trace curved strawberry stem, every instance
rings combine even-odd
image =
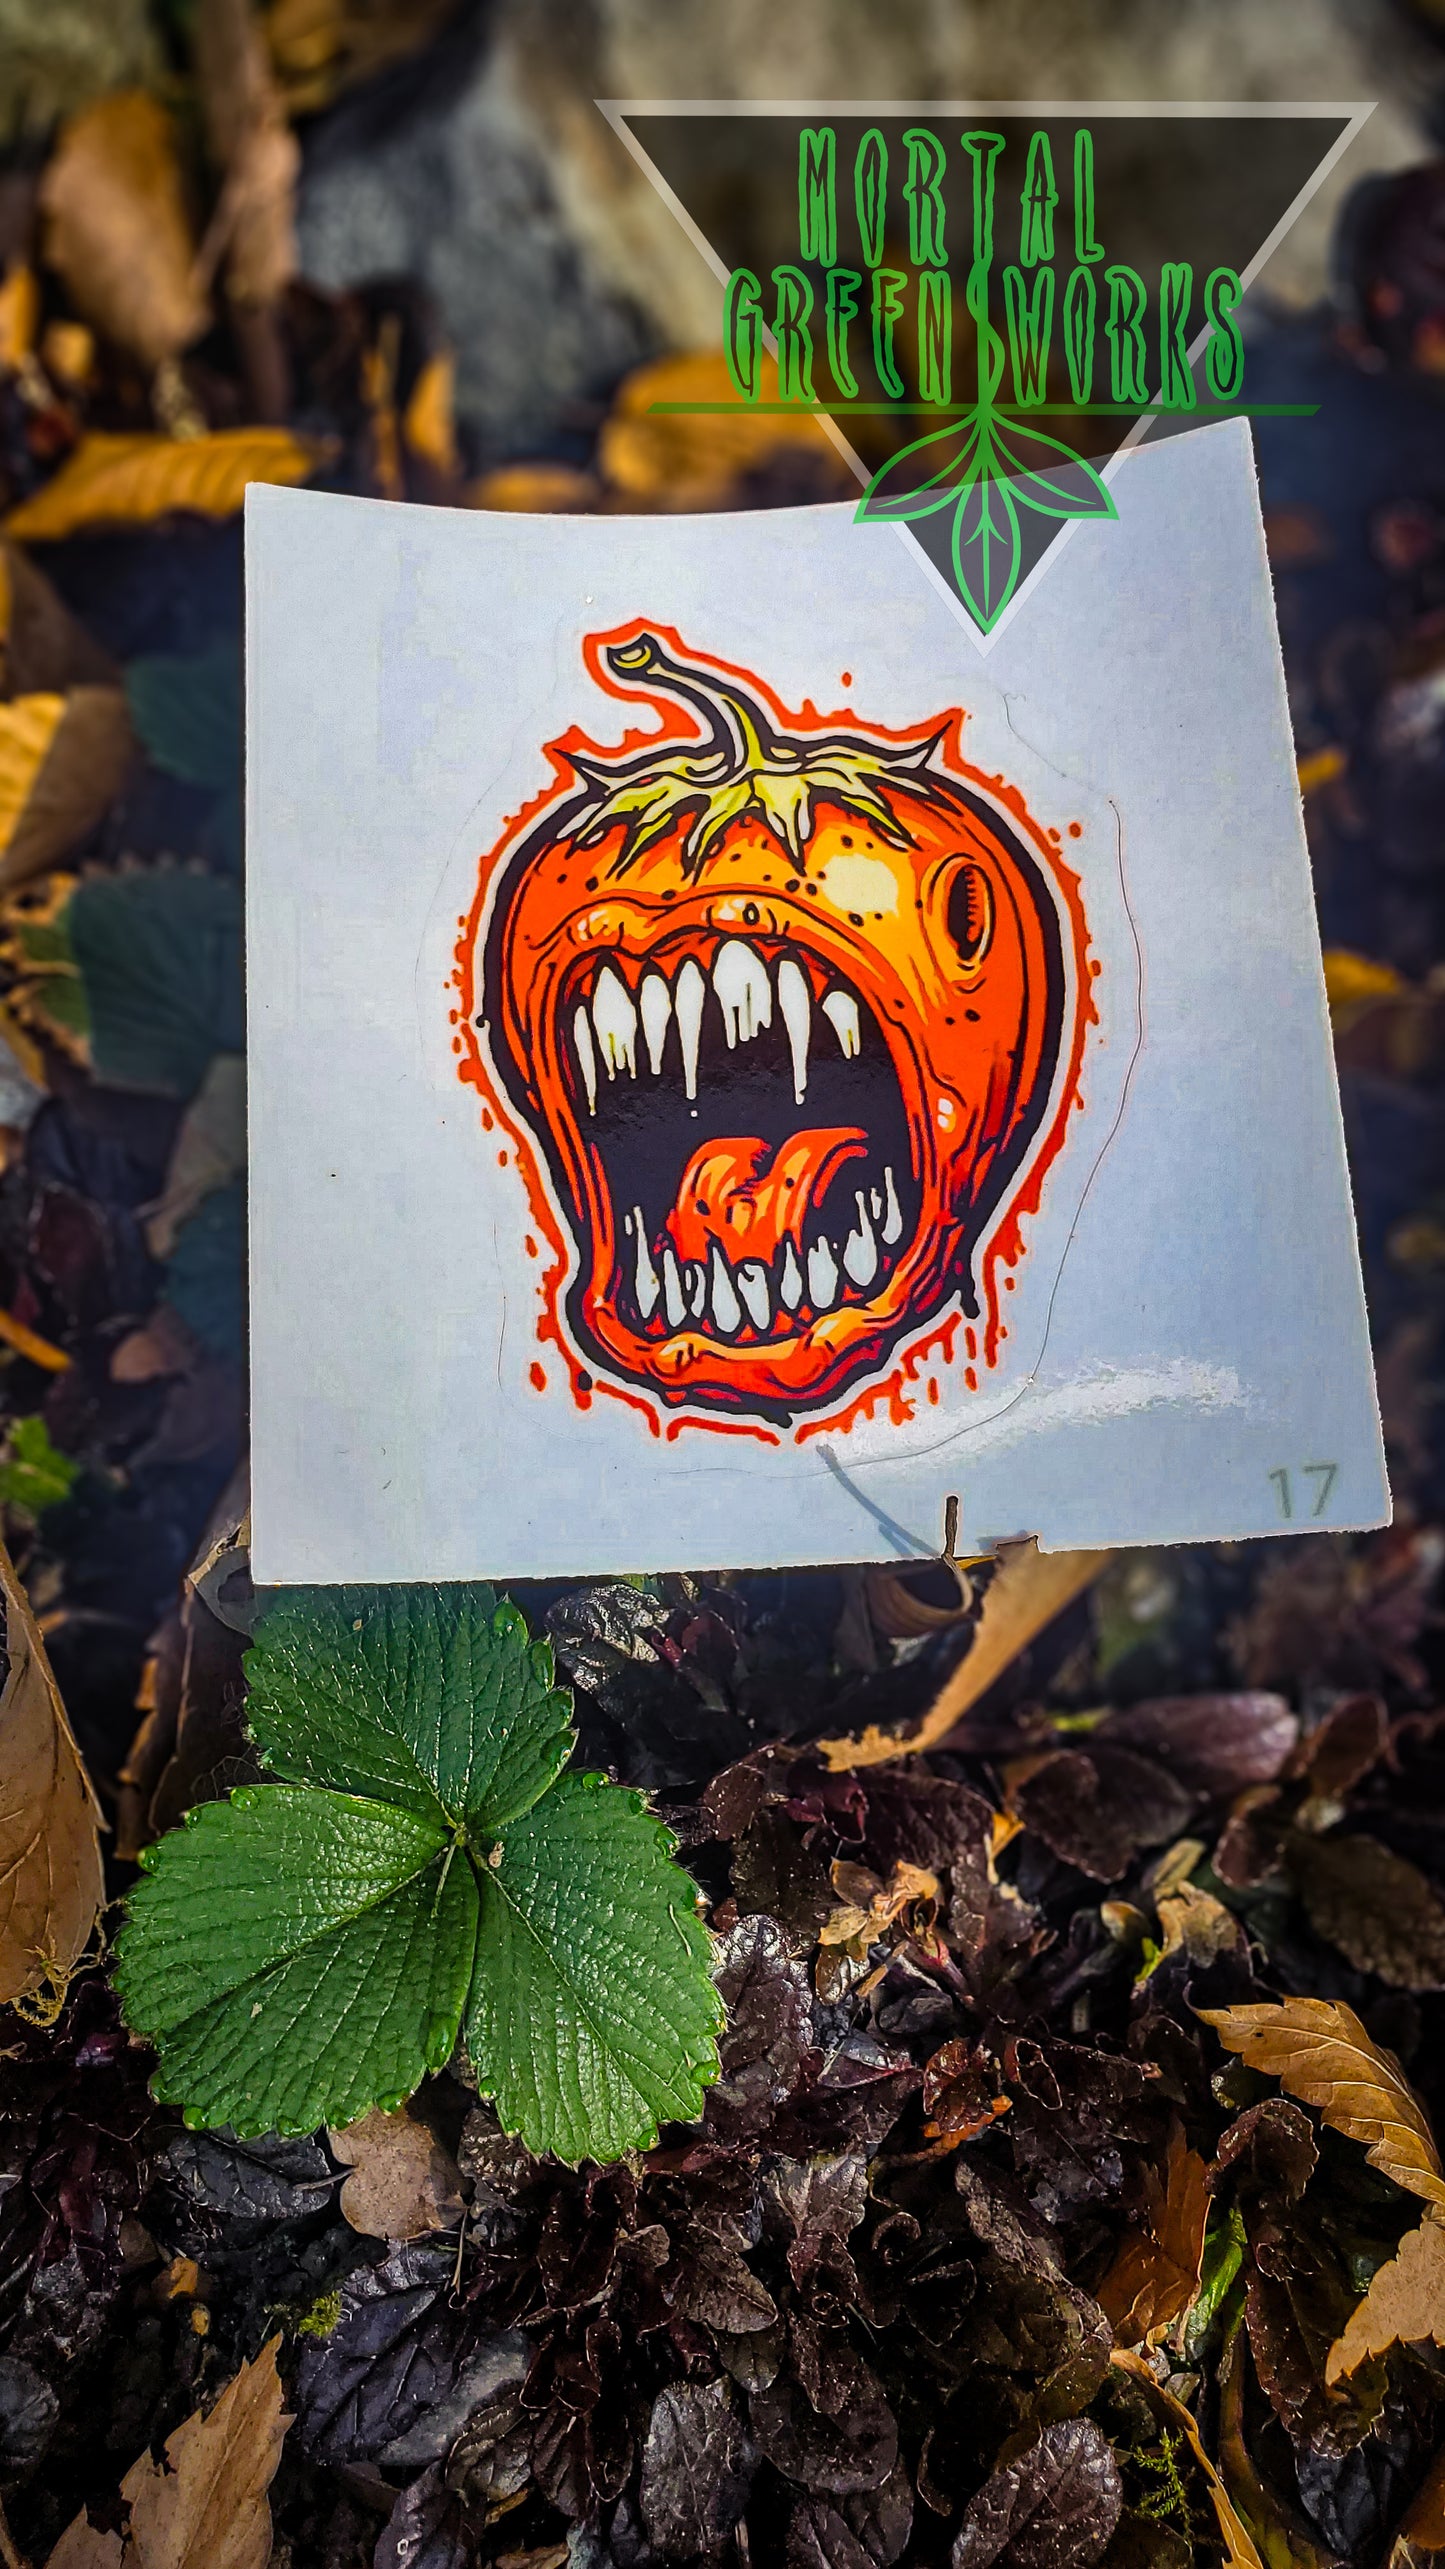
[[[689,703],[701,716],[707,728],[710,744],[729,760],[726,775],[740,775],[761,764],[774,763],[784,746],[757,701],[722,673],[673,659],[654,635],[645,631],[626,644],[608,646],[605,656],[612,673],[626,682],[659,683]]]

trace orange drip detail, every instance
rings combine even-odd
[[[956,1311],[912,1343],[886,1378],[865,1388],[852,1402],[831,1417],[805,1423],[796,1431],[795,1442],[801,1445],[820,1433],[848,1433],[860,1418],[871,1418],[880,1404],[887,1403],[890,1423],[901,1426],[911,1423],[916,1411],[913,1403],[904,1394],[915,1383],[931,1356],[936,1353],[942,1366],[951,1365],[960,1316]],[[930,1396],[938,1397],[930,1385]]]

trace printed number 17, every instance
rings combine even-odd
[[[1307,1463],[1300,1468],[1305,1478],[1314,1480],[1317,1486],[1313,1506],[1308,1509],[1308,1516],[1316,1520],[1322,1515],[1338,1473],[1338,1463]],[[1290,1471],[1281,1467],[1271,1471],[1268,1476],[1276,1487],[1282,1517],[1286,1520],[1294,1519],[1295,1510]]]

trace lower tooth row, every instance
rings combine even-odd
[[[707,1268],[697,1262],[679,1262],[670,1244],[661,1249],[659,1266],[654,1263],[640,1206],[632,1209],[623,1225],[635,1243],[634,1290],[640,1317],[647,1323],[661,1302],[668,1329],[673,1332],[708,1315],[717,1333],[732,1338],[746,1320],[761,1334],[769,1330],[774,1321],[774,1292],[783,1311],[794,1314],[806,1296],[815,1313],[831,1309],[839,1298],[844,1276],[861,1290],[875,1281],[879,1264],[877,1240],[862,1191],[857,1192],[858,1224],[843,1244],[841,1259],[826,1235],[807,1248],[805,1273],[791,1238],[785,1241],[781,1269],[775,1283],[769,1267],[759,1260],[743,1260],[734,1269],[714,1242]],[[892,1217],[898,1213],[890,1170],[884,1200],[873,1194],[875,1208],[886,1202]]]

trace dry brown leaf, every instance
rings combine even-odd
[[[1421,2225],[1402,2240],[1395,2256],[1378,2270],[1339,2338],[1330,2347],[1326,2361],[1326,2381],[1332,2383],[1352,2372],[1370,2355],[1383,2353],[1396,2344],[1445,2343],[1445,2225],[1428,2213]]]
[[[888,1638],[912,1639],[949,1629],[964,1620],[972,1613],[976,1597],[973,1583],[962,1567],[952,1562],[922,1565],[922,1571],[876,1569],[862,1574],[867,1618],[874,1631]],[[939,1593],[951,1587],[952,1595],[944,1603]],[[926,1581],[933,1594],[922,1593]]]
[[[73,616],[50,581],[18,547],[0,541],[0,653],[4,653],[0,695],[11,699],[34,693],[63,692],[78,685],[115,685],[120,675],[116,665]]]
[[[1198,2289],[1210,2200],[1206,2162],[1188,2147],[1177,2120],[1171,2131],[1163,2185],[1154,2169],[1145,2170],[1148,2199],[1140,2222],[1121,2247],[1096,2293],[1120,2345],[1156,2344],[1192,2304]]]
[[[201,0],[194,19],[194,57],[211,155],[226,175],[202,262],[213,265],[225,255],[227,292],[236,302],[263,307],[274,303],[296,272],[295,202],[301,149],[286,122],[252,0]]]
[[[273,2542],[268,2492],[291,2419],[282,2408],[283,2393],[276,2365],[277,2337],[234,2377],[207,2416],[197,2409],[168,2439],[161,2464],[143,2452],[120,2485],[130,2511],[126,2534],[94,2528],[82,2510],[50,2553],[46,2569],[266,2569]]]
[[[62,698],[47,694],[20,697],[0,708],[0,894],[8,893],[51,872],[102,818],[126,777],[137,748],[124,693],[117,687],[81,686]]]
[[[944,1737],[1029,1644],[1098,1577],[1114,1554],[1109,1550],[1041,1554],[1033,1541],[1000,1548],[999,1564],[987,1591],[970,1649],[952,1673],[917,1731],[903,1738],[870,1726],[858,1737],[820,1740],[818,1746],[832,1772],[847,1772],[925,1749]]]
[[[907,1908],[915,1902],[939,1902],[940,1886],[937,1876],[903,1860],[895,1863],[885,1883],[860,1866],[838,1861],[832,1867],[833,1886],[843,1895],[842,1905],[832,1911],[817,1932],[822,1945],[856,1946],[860,1957],[900,1919]]]
[[[1445,2451],[1437,2455],[1398,2528],[1395,2543],[1390,2556],[1389,2569],[1415,2569],[1415,2564],[1432,2559],[1445,2549]]]
[[[64,716],[66,700],[62,693],[48,691],[26,695],[0,707],[0,862],[7,852],[23,817],[29,798]]]
[[[1181,1949],[1190,1961],[1205,1969],[1223,1955],[1243,1952],[1246,1942],[1237,1918],[1214,1896],[1186,1881],[1174,1891],[1156,1896],[1156,1909],[1162,1936],[1160,1960]]]
[[[152,372],[202,334],[209,321],[209,308],[193,274],[196,246],[185,197],[172,118],[147,89],[114,90],[67,121],[39,185],[46,262],[60,274],[78,314]]]
[[[185,1580],[218,1620],[249,1635],[259,1608],[250,1574],[249,1554],[251,1537],[248,1457],[243,1457],[212,1510]]]
[[[340,2210],[353,2229],[365,2235],[399,2242],[419,2238],[457,2221],[463,2209],[459,2168],[423,2122],[403,2111],[389,2113],[375,2108],[355,2125],[328,2133],[332,2154],[352,2170],[341,2189]]]
[[[1265,2569],[1257,2547],[1232,2502],[1216,2468],[1204,2448],[1193,2415],[1164,2385],[1157,2381],[1147,2361],[1134,2348],[1116,2348],[1111,2359],[1115,2366],[1129,2373],[1147,2391],[1153,2405],[1173,2431],[1182,2433],[1205,2479],[1214,2508],[1227,2569]]]
[[[42,1636],[4,1544],[0,1541],[0,1583],[5,1595],[8,1673],[0,1703],[0,2003],[27,2002],[48,2011],[47,1993],[60,1994],[90,1937],[103,1896],[99,1809],[52,1673]]]
[[[1227,2048],[1241,2055],[1248,2067],[1278,2079],[1286,2092],[1319,2111],[1327,2125],[1364,2144],[1370,2162],[1403,2188],[1434,2204],[1445,2205],[1445,2176],[1428,2120],[1394,2055],[1374,2043],[1353,2011],[1341,2002],[1295,1996],[1284,2001],[1198,2011]]]
[[[31,541],[59,540],[100,524],[146,524],[176,510],[222,519],[238,512],[251,482],[301,485],[321,460],[321,448],[282,429],[247,427],[178,440],[158,435],[126,435],[97,431],[87,434],[55,476],[11,511],[4,524],[9,536]]]
[[[247,1147],[245,1059],[240,1053],[222,1053],[212,1058],[201,1086],[182,1119],[167,1168],[162,1195],[147,1210],[145,1238],[152,1257],[163,1264],[172,1254],[179,1230],[208,1194],[224,1185],[245,1168]]]
[[[739,399],[720,350],[668,356],[639,368],[625,379],[599,437],[598,458],[604,481],[633,504],[672,511],[706,510],[724,505],[744,475],[761,470],[789,451],[817,464],[821,481],[845,493],[854,490],[853,475],[813,415],[762,412],[734,406]],[[663,402],[720,402],[731,406],[716,412],[657,412],[652,405]],[[776,360],[763,358],[759,398],[778,400]]]

